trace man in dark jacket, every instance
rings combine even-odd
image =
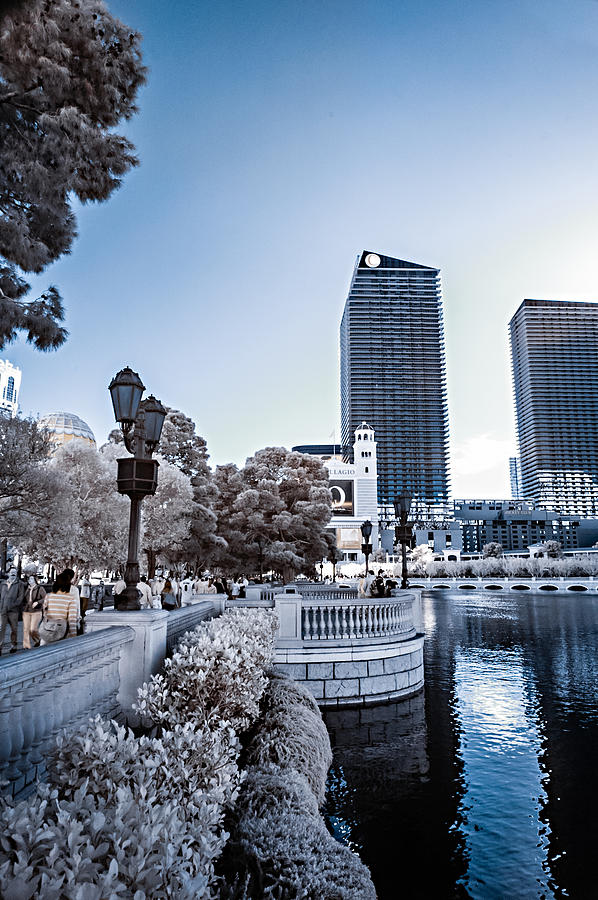
[[[11,638],[11,653],[17,652],[17,634],[19,613],[23,604],[26,589],[24,583],[17,578],[17,568],[10,568],[8,580],[0,584],[0,653],[4,640],[6,626],[10,624]]]

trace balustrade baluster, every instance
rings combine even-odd
[[[67,712],[66,702],[67,702],[65,687],[70,680],[69,666],[67,665],[63,670],[55,668],[52,673],[53,681],[53,689],[49,694],[49,704],[52,708],[52,728],[48,733],[44,748],[46,754],[52,751],[55,741],[63,726]]]
[[[367,604],[368,605],[364,608],[365,624],[365,636],[371,636],[372,630],[371,605]]]
[[[347,623],[347,611],[345,606],[343,605],[340,611],[340,633],[339,637],[342,639],[346,638],[348,632]]]
[[[18,766],[24,741],[23,724],[23,688],[19,685],[10,690],[9,697],[11,705],[10,718],[10,727],[11,747],[8,767],[6,771],[6,776],[11,784],[11,794],[14,795],[17,783],[22,776],[21,772]]]
[[[386,604],[385,609],[387,625],[387,634],[393,634],[392,612],[392,608],[390,604]]]
[[[32,769],[34,765],[32,759],[32,747],[35,736],[34,704],[36,700],[36,688],[32,682],[29,682],[24,685],[23,698],[23,711],[22,718],[23,740],[18,767],[23,775],[25,784],[30,783],[33,779]]]
[[[340,616],[342,608],[338,604],[335,608],[335,631],[334,633],[335,639],[341,639],[342,635],[341,621]]]
[[[359,608],[359,637],[366,637],[366,614],[367,606],[362,604]]]
[[[54,686],[50,678],[47,676],[36,683],[35,703],[33,709],[35,728],[35,734],[32,744],[30,760],[35,767],[38,775],[40,767],[45,767],[45,759],[43,751],[49,732],[53,726],[52,703],[50,696],[46,701],[46,695],[50,695],[54,690]]]
[[[349,616],[350,636],[351,640],[356,638],[356,615],[357,611],[355,606],[351,605],[349,608]]]
[[[10,728],[10,721],[11,699],[8,693],[0,697],[0,782],[6,781],[6,770],[8,769],[11,752],[12,744]]]

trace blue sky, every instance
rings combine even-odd
[[[524,297],[598,300],[597,242],[598,150],[598,4],[592,0],[510,0],[466,2],[207,2],[110,0],[111,11],[142,32],[149,79],[139,98],[140,114],[124,128],[136,145],[142,163],[109,202],[79,209],[79,237],[71,254],[33,281],[39,288],[58,283],[65,299],[70,340],[59,352],[42,355],[19,343],[2,354],[23,368],[22,409],[26,414],[65,410],[82,415],[101,441],[113,425],[107,383],[125,363],[139,371],[149,391],[191,416],[207,440],[213,463],[240,462],[262,446],[326,441],[339,423],[338,330],[355,256],[365,248],[440,267],[443,280],[454,496],[508,495],[507,459],[515,440],[506,324]]]

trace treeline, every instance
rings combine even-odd
[[[332,513],[327,471],[318,459],[281,448],[264,448],[248,459],[242,469],[232,464],[209,468],[206,441],[196,433],[194,422],[180,411],[170,409],[166,418],[157,457],[160,463],[157,493],[143,501],[141,545],[150,576],[158,563],[176,570],[202,571],[206,568],[230,574],[243,573],[259,576],[271,571],[288,580],[299,573],[312,574],[316,563],[331,554],[333,538],[326,528]],[[100,450],[76,440],[54,450],[47,434],[39,429],[34,420],[17,417],[13,419],[0,418],[0,537],[34,561],[89,571],[122,568],[126,557],[129,500],[116,491],[117,457],[128,455],[119,432],[114,430]]]

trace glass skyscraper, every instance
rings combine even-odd
[[[521,477],[521,494],[527,500],[532,500],[540,507],[553,509],[562,515],[598,516],[598,302],[552,301],[525,299],[510,321],[510,336]]]
[[[440,270],[364,250],[356,262],[340,328],[342,445],[348,459],[354,431],[363,420],[375,427],[378,444],[378,505],[391,505],[403,487],[413,496],[412,517],[431,518],[445,515],[449,491],[448,456],[448,422]]]

